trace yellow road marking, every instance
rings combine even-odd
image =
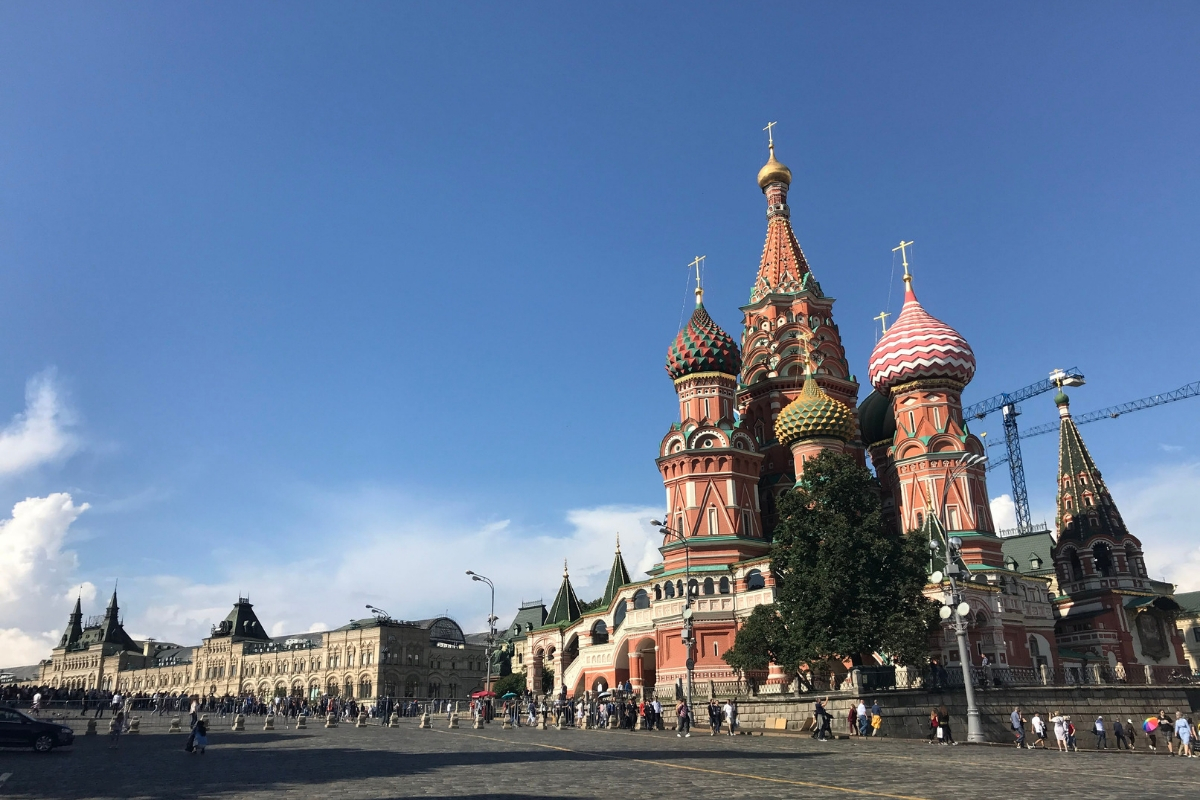
[[[742,773],[710,769],[678,764],[664,761],[657,761],[610,754],[576,750],[559,746],[532,742],[516,742],[512,740],[466,733],[459,733],[459,735],[499,742],[512,745],[521,744],[615,760],[624,760],[632,762],[731,777],[743,778],[768,782],[828,790],[852,794],[886,798],[893,800],[928,800],[928,798],[896,794],[795,780],[769,777],[747,773]],[[438,734],[446,731],[437,730]]]

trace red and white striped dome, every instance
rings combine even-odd
[[[927,378],[949,378],[966,384],[972,379],[976,366],[974,355],[967,341],[954,329],[926,312],[917,299],[911,285],[911,279],[908,283],[903,308],[895,323],[878,342],[872,353],[869,366],[869,379],[874,388],[884,394],[892,387],[909,381]]]

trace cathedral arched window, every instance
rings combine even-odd
[[[1069,553],[1070,574],[1071,580],[1082,580],[1084,577],[1083,565],[1076,551],[1073,548]]]
[[[715,585],[712,577],[704,578],[703,587],[703,595],[712,595],[715,591]]]
[[[688,581],[688,591],[689,597],[695,597],[699,596],[699,584],[696,579],[692,579]]]
[[[747,590],[753,590],[765,588],[765,580],[760,570],[754,569],[747,574],[746,581]]]
[[[1098,542],[1093,548],[1093,556],[1096,570],[1102,577],[1111,577],[1113,573],[1113,562],[1111,550],[1109,546],[1102,542]]]
[[[592,627],[591,632],[593,644],[604,644],[608,642],[608,629],[604,620],[597,620]]]
[[[721,577],[719,584],[719,594],[730,594],[730,582],[728,577]]]
[[[668,581],[664,585],[664,593],[666,598],[673,598],[676,596],[675,587],[673,582]]]
[[[649,608],[650,603],[648,593],[643,589],[638,589],[634,595],[634,609],[642,609]]]
[[[654,593],[654,597],[655,601],[662,600],[662,591],[661,586],[656,584],[653,589]]]

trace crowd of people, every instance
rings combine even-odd
[[[1168,755],[1195,758],[1193,743],[1197,735],[1197,729],[1192,719],[1182,709],[1174,715],[1162,708],[1157,715],[1151,715],[1138,724],[1129,716],[1123,723],[1119,716],[1106,717],[1099,715],[1091,724],[1091,733],[1094,738],[1094,750],[1109,750],[1108,734],[1113,734],[1113,750],[1136,750],[1139,734],[1145,736],[1150,751],[1157,751],[1161,736]],[[1075,752],[1079,751],[1078,730],[1070,715],[1052,711],[1044,717],[1036,711],[1028,721],[1018,706],[1009,714],[1016,747],[1030,749],[1039,748],[1048,749],[1047,741],[1052,736],[1059,752]],[[1027,723],[1032,728],[1034,742],[1028,742],[1025,727]]]

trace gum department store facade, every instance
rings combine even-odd
[[[484,642],[479,635],[464,635],[457,623],[446,617],[410,622],[375,617],[357,620],[336,630],[276,637],[268,636],[246,598],[240,598],[228,615],[197,648],[133,640],[122,627],[115,590],[103,617],[84,622],[78,600],[59,645],[40,667],[40,685],[70,689],[93,689],[128,694],[182,694],[206,696],[289,696],[315,699],[324,695],[367,700],[382,696],[460,699],[484,686],[487,668]]]
[[[721,657],[754,607],[774,600],[768,536],[775,523],[776,500],[793,486],[806,461],[824,449],[849,454],[865,465],[868,457],[880,481],[885,515],[896,532],[925,531],[934,514],[964,546],[971,657],[1002,667],[1082,672],[1087,668],[1185,665],[1172,586],[1148,579],[1139,541],[1129,533],[1069,413],[1068,400],[1061,390],[1055,400],[1061,416],[1057,538],[1046,532],[1013,538],[998,537],[991,517],[984,464],[968,468],[947,486],[950,469],[965,455],[984,455],[985,448],[963,420],[961,394],[977,367],[971,347],[959,333],[927,312],[917,299],[905,262],[905,301],[897,319],[878,341],[867,364],[873,391],[859,404],[860,386],[850,367],[832,314],[834,299],[824,294],[795,238],[787,202],[791,171],[775,158],[773,146],[757,181],[766,198],[767,234],[744,317],[741,347],[708,316],[698,285],[695,312],[668,350],[666,367],[679,397],[679,417],[661,441],[656,462],[667,493],[662,558],[643,581],[632,583],[618,547],[600,606],[583,613],[566,570],[552,607],[533,617],[524,606],[505,636],[514,649],[513,669],[525,669],[529,689],[539,690],[543,667],[553,667],[556,690],[576,694],[630,682],[635,691],[672,696],[675,681],[686,680],[688,651],[682,641],[686,573],[693,588],[694,682],[700,687],[711,681],[719,694],[734,691],[740,679]],[[946,624],[930,637],[930,655],[955,668],[960,658],[952,629]],[[773,664],[768,673],[752,676],[762,693],[782,692],[794,677]],[[930,585],[925,595],[940,602],[943,587]]]

